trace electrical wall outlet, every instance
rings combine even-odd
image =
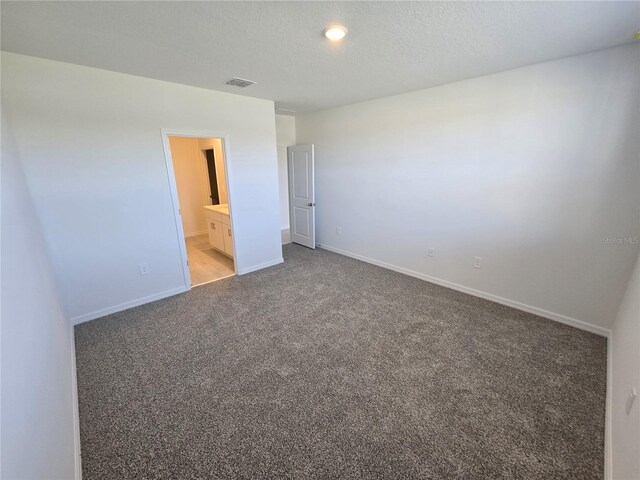
[[[338,226],[337,228],[336,226],[336,234],[337,236],[341,236],[342,234],[342,228]]]
[[[147,275],[149,272],[149,267],[148,263],[143,263],[139,264],[139,269],[140,275]]]
[[[427,249],[427,255],[430,257],[434,257],[435,255],[435,249],[430,247],[430,248]]]
[[[479,269],[481,268],[482,258],[482,257],[475,256],[473,262],[473,267]]]

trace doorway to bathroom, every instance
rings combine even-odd
[[[228,189],[225,146],[224,138],[195,136],[187,134],[164,132],[168,167],[170,176],[175,180],[175,190],[177,194],[177,215],[176,226],[183,256],[186,283],[191,286],[196,286],[227,278],[236,274],[234,251],[234,240]]]

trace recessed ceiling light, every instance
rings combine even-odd
[[[332,41],[338,41],[344,38],[347,33],[347,28],[341,25],[328,25],[323,31],[323,35],[328,39]]]

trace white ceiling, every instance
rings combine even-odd
[[[406,92],[540,62],[633,42],[640,25],[640,2],[230,2],[25,2],[1,1],[1,42],[4,50],[201,87],[275,100],[278,107],[305,112]],[[343,23],[350,31],[341,45],[332,45],[320,35],[324,25],[333,22]],[[233,75],[253,80],[258,84],[242,89],[223,84]]]

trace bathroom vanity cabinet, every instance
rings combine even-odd
[[[212,205],[204,206],[205,214],[207,221],[207,226],[209,242],[212,247],[232,258],[234,257],[232,232],[228,204],[223,204],[219,205]]]

